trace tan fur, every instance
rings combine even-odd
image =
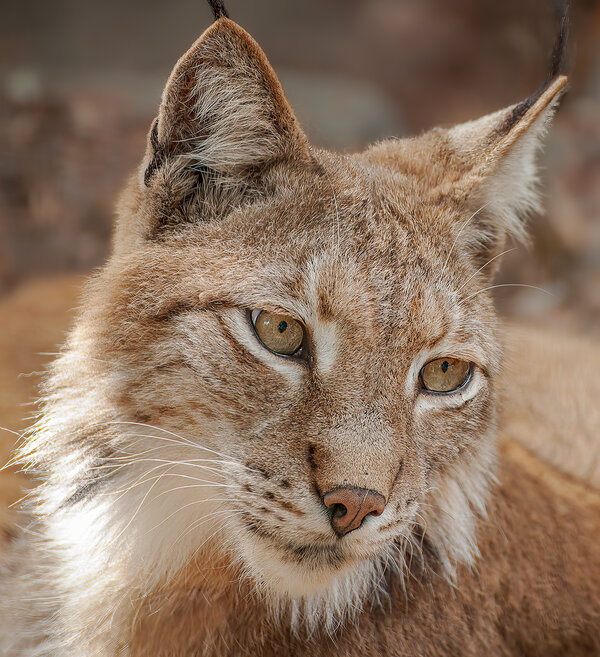
[[[511,366],[506,376],[507,393],[512,401],[505,409],[504,428],[509,435],[520,436],[524,445],[563,473],[600,489],[600,452],[598,448],[600,421],[600,379],[597,374],[600,370],[600,353],[594,341],[582,338],[575,341],[567,334],[546,335],[525,326],[513,330],[507,342],[507,350],[511,355]],[[535,367],[520,364],[535,361]],[[574,374],[565,378],[565,371]]]
[[[224,655],[541,654],[597,654],[600,498],[592,475],[580,480],[583,450],[599,449],[587,433],[562,472],[551,464],[558,454],[540,446],[544,417],[521,437],[518,416],[536,417],[513,399],[528,385],[521,358],[508,369],[488,287],[506,238],[523,234],[522,215],[537,206],[535,153],[566,81],[560,76],[534,100],[449,130],[435,130],[416,139],[384,142],[354,156],[341,156],[309,147],[270,67],[255,41],[229,19],[220,19],[187,51],[169,79],[140,171],[132,177],[121,201],[112,258],[87,285],[78,319],[46,382],[41,415],[16,454],[38,482],[23,510],[27,530],[16,532],[4,561],[3,584],[8,593],[0,603],[0,646],[8,656]],[[387,500],[384,512],[341,539],[333,532],[322,499],[328,489],[346,485],[376,491]],[[282,358],[257,341],[248,316],[255,308],[292,315],[305,324],[308,342],[300,358]],[[419,371],[429,360],[448,356],[472,362],[472,377],[449,395],[431,395],[420,388]],[[534,405],[553,398],[554,388],[538,385]],[[574,346],[571,358],[584,358]]]

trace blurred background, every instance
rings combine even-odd
[[[113,208],[120,188],[143,154],[146,132],[155,113],[163,85],[174,62],[213,19],[204,0],[140,0],[91,2],[67,0],[17,2],[0,0],[0,299],[31,278],[70,272],[88,272],[103,262],[109,251]],[[433,126],[468,120],[516,102],[533,92],[544,79],[555,30],[552,0],[227,0],[230,16],[248,30],[266,51],[309,137],[318,145],[353,151],[376,139],[419,132]],[[499,308],[506,315],[537,323],[549,322],[600,337],[600,3],[596,0],[573,0],[570,50],[571,90],[559,114],[543,157],[546,215],[532,219],[533,248],[521,247],[505,256],[500,283],[522,283],[544,288],[550,295],[529,288],[505,287],[496,289]]]

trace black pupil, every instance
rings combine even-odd
[[[449,367],[449,365],[448,361],[443,361],[441,364],[441,369],[443,373],[446,373]]]
[[[288,325],[286,321],[283,320],[279,323],[278,328],[279,332],[282,333],[287,329]]]

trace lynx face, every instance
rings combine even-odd
[[[253,583],[286,599],[356,607],[367,590],[382,583],[389,571],[402,572],[408,555],[428,545],[449,575],[456,560],[469,562],[476,554],[475,531],[494,472],[495,379],[502,362],[488,287],[507,235],[522,235],[519,214],[535,206],[535,149],[565,80],[558,77],[540,96],[474,122],[409,140],[390,140],[353,156],[338,156],[309,147],[261,50],[242,29],[224,17],[216,22],[179,61],[167,85],[139,177],[133,178],[122,201],[113,257],[90,287],[83,313],[51,381],[44,432],[68,438],[69,446],[35,444],[33,459],[52,464],[47,486],[57,539],[88,561],[90,581],[100,564],[109,564],[117,579],[147,591],[196,560],[202,570],[207,546],[227,554]]]
[[[386,553],[395,542],[409,540],[431,501],[428,491],[451,468],[489,455],[494,417],[494,375],[499,367],[493,317],[473,262],[456,252],[443,270],[453,237],[421,229],[426,208],[416,197],[393,198],[401,181],[383,170],[315,152],[314,161],[288,175],[283,167],[270,173],[268,182],[276,192],[265,202],[248,202],[211,226],[197,220],[179,232],[128,256],[126,279],[120,266],[108,286],[117,290],[109,308],[115,319],[106,322],[102,357],[114,362],[131,360],[136,366],[119,373],[123,394],[116,400],[120,415],[170,430],[223,456],[209,466],[220,468],[216,481],[225,483],[222,506],[230,511],[222,533],[236,532],[235,547],[257,578],[293,595],[318,590],[360,561]],[[253,323],[257,313],[273,316],[284,331],[295,321],[301,344],[294,355],[277,354],[262,341]],[[435,392],[425,389],[422,370],[426,364],[446,357],[468,365],[451,391]],[[347,521],[360,514],[352,530],[333,518],[336,513]],[[340,488],[341,499],[327,506],[327,494]],[[370,490],[380,496],[380,508],[371,509]],[[193,517],[202,517],[204,506],[192,507]],[[139,363],[148,364],[140,376]]]

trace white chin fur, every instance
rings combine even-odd
[[[308,596],[324,591],[331,587],[334,581],[349,571],[356,564],[349,561],[345,567],[326,563],[321,564],[303,564],[296,561],[287,561],[281,558],[275,549],[262,540],[250,535],[238,546],[239,554],[247,572],[260,588],[266,588],[275,593],[293,598]]]
[[[364,609],[365,604],[378,605],[386,596],[386,573],[390,570],[395,571],[397,563],[392,557],[392,548],[378,556],[348,561],[341,564],[304,564],[293,561],[287,562],[278,556],[277,551],[257,536],[248,535],[236,545],[237,557],[247,577],[255,583],[257,589],[275,616],[290,623],[292,630],[299,634],[310,634],[323,631],[332,632],[343,623],[356,617]]]

